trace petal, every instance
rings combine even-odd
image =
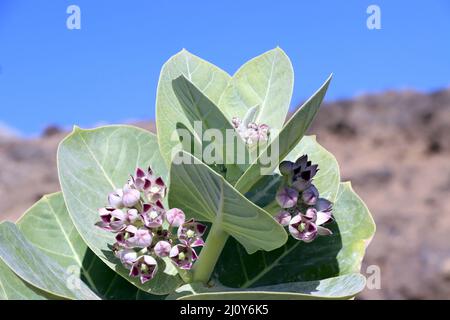
[[[315,223],[319,226],[327,222],[331,219],[331,214],[330,212],[326,212],[320,211],[318,212],[317,213],[317,218],[315,222]]]
[[[276,215],[275,220],[283,226],[288,226],[290,221],[291,221],[291,214],[288,212],[284,210],[282,210]]]
[[[333,234],[331,230],[327,228],[319,226],[318,225],[317,230],[318,234],[324,236]]]

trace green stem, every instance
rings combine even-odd
[[[207,284],[209,280],[220,255],[228,238],[228,234],[221,229],[218,223],[213,223],[204,246],[201,251],[198,260],[196,261],[192,270],[193,272],[193,282],[201,282]]]

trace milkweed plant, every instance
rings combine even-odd
[[[361,263],[367,246],[375,232],[375,226],[367,207],[353,190],[349,182],[341,182],[338,165],[334,156],[320,145],[314,136],[304,136],[319,109],[332,76],[294,113],[288,117],[294,78],[290,60],[279,47],[246,62],[233,76],[184,50],[170,58],[163,66],[159,80],[156,103],[156,134],[128,125],[115,125],[86,130],[76,127],[59,145],[57,159],[61,192],[46,195],[30,208],[16,223],[4,222],[0,224],[0,299],[170,299],[352,299],[365,287],[365,278],[360,273]]]

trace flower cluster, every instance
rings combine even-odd
[[[252,145],[256,144],[260,141],[266,142],[268,139],[270,133],[270,129],[268,125],[264,124],[259,125],[253,122],[246,123],[237,117],[233,117],[232,122],[233,126],[240,136],[248,145]]]
[[[281,225],[288,227],[290,233],[295,239],[307,242],[311,242],[319,235],[329,235],[333,233],[322,225],[332,220],[332,203],[326,199],[319,197],[319,192],[312,182],[318,170],[318,165],[312,165],[308,158],[305,154],[294,162],[288,161],[283,161],[279,167],[280,172],[284,177],[285,182],[277,192],[276,199],[282,210],[277,214],[276,219]]]
[[[116,234],[116,241],[113,246],[113,253],[130,272],[130,276],[139,277],[143,284],[154,277],[158,268],[158,259],[169,257],[176,266],[182,269],[190,269],[197,256],[194,247],[203,246],[202,236],[206,230],[206,226],[191,219],[186,221],[184,212],[176,207],[166,211],[162,203],[166,193],[166,187],[162,178],[155,176],[150,168],[146,171],[137,168],[134,176],[129,179],[122,189],[118,189],[108,195],[108,206],[99,209],[101,221],[95,224],[101,228]]]

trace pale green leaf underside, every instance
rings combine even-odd
[[[190,163],[172,164],[171,171],[171,188],[169,194],[169,202],[171,207],[182,208],[188,217],[219,224],[223,230],[236,239],[251,253],[261,249],[269,251],[279,247],[285,243],[287,235],[284,229],[266,212],[251,202],[234,189],[229,183],[207,166],[185,152],[184,159],[190,159]]]
[[[297,282],[266,286],[257,287],[251,289],[239,290],[228,288],[223,289],[219,288],[208,291],[204,289],[196,292],[192,287],[184,292],[180,292],[177,300],[304,300],[319,299],[327,300],[350,299],[363,290],[365,286],[365,278],[360,274],[355,273],[317,281]]]
[[[29,284],[16,275],[0,258],[0,300],[44,300],[55,299],[55,297],[44,291],[38,289]]]
[[[352,189],[349,183],[341,183],[336,198],[333,210],[335,221],[326,225],[334,232],[332,236],[320,236],[311,243],[305,243],[290,237],[284,246],[271,252],[258,252],[252,255],[246,254],[243,248],[235,241],[229,239],[215,270],[215,275],[225,286],[242,288],[290,282],[318,280],[345,274],[359,272],[366,247],[375,232],[375,226],[369,211],[365,205]]]
[[[154,172],[159,175],[167,182],[168,171],[160,154],[155,136],[147,131],[130,126],[107,126],[92,130],[83,130],[76,128],[60,145],[58,151],[58,163],[59,177],[66,204],[73,223],[86,244],[107,265],[123,277],[144,291],[154,294],[167,294],[177,287],[181,282],[175,268],[170,264],[160,263],[160,268],[155,278],[143,285],[140,283],[139,279],[129,277],[128,272],[118,261],[111,252],[111,245],[115,242],[114,234],[100,229],[94,225],[99,219],[97,209],[106,205],[108,193],[123,186],[137,167],[146,168],[150,165]]]
[[[56,262],[44,254],[27,241],[18,228],[13,223],[7,222],[0,223],[0,259],[23,280],[35,287],[39,289],[60,297],[70,299],[93,300],[100,298],[94,293],[81,281],[77,287],[70,287],[71,275]]]
[[[241,165],[236,164],[235,156],[236,154],[235,149],[243,153],[244,159],[248,159],[248,155],[246,146],[243,140],[236,134],[236,138],[232,138],[226,133],[236,133],[229,120],[223,114],[217,106],[187,79],[183,75],[172,81],[174,91],[184,112],[192,127],[195,128],[194,122],[197,122],[197,128],[200,123],[201,131],[192,135],[198,139],[197,143],[203,147],[199,150],[202,154],[197,154],[191,150],[186,150],[198,158],[204,161],[203,157],[205,148],[215,154],[217,159],[216,163],[222,164],[226,164],[227,170],[227,180],[232,183],[236,182],[239,177],[246,168],[245,163]],[[208,130],[214,137],[205,136]],[[209,165],[214,163],[206,163]]]
[[[182,75],[186,77],[191,82],[207,97],[217,105],[220,97],[228,84],[230,77],[227,73],[210,63],[192,54],[185,50],[182,50],[167,61],[162,68],[159,80],[156,101],[156,124],[158,135],[158,140],[162,156],[168,166],[172,159],[172,150],[178,143],[178,139],[171,140],[177,128],[177,124],[181,124],[193,132],[189,119],[185,115],[179,102],[173,91],[172,85],[172,81]]]
[[[219,106],[227,116],[230,119],[235,116],[243,118],[249,109],[256,106],[260,107],[255,120],[257,124],[264,123],[275,129],[281,129],[288,111],[293,90],[294,77],[292,65],[286,54],[279,48],[275,48],[245,63],[234,75],[219,102]]]
[[[311,96],[294,114],[284,126],[278,136],[276,136],[268,147],[252,165],[248,168],[237,182],[235,186],[240,192],[245,193],[249,191],[254,184],[264,177],[261,173],[261,169],[263,168],[261,159],[270,158],[268,155],[273,146],[278,146],[278,152],[274,151],[277,154],[276,161],[272,161],[268,167],[263,169],[268,172],[272,172],[278,165],[293,149],[299,142],[310,125],[316,114],[324,97],[331,79],[331,75],[316,93]]]
[[[145,298],[152,299],[151,295],[140,290],[121,277],[114,271],[105,265],[86,245],[76,229],[70,217],[65,205],[62,193],[61,192],[45,196],[35,204],[17,221],[17,225],[28,241],[58,263],[73,276],[73,278],[83,282],[98,295],[106,299],[135,299],[139,296],[140,299]]]

